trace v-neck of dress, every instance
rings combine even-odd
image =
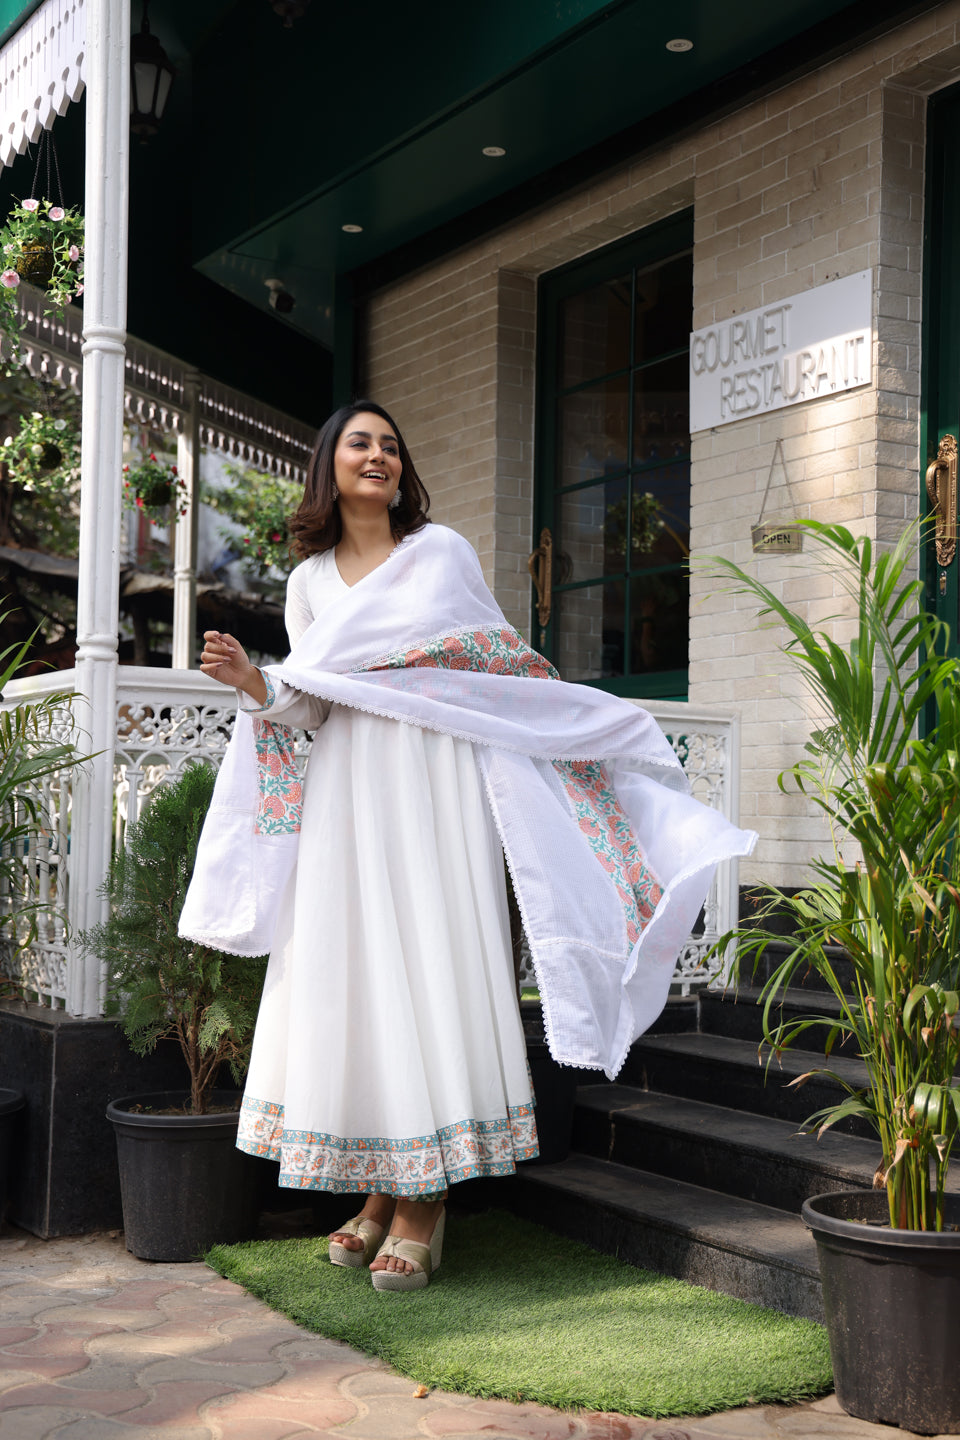
[[[407,537],[403,537],[380,562],[352,583],[346,581],[340,570],[336,559],[335,546],[331,548],[329,552],[335,573],[341,584],[345,589],[352,590],[370,576],[380,569],[392,559],[403,544]]]

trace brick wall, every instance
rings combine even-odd
[[[536,279],[539,275],[691,205],[694,212],[694,326],[702,327],[839,277],[873,268],[876,294],[873,384],[868,387],[696,434],[692,441],[690,701],[738,708],[743,718],[741,817],[762,834],[757,853],[741,877],[794,884],[823,831],[807,802],[779,794],[775,777],[796,757],[810,725],[809,706],[778,653],[781,634],[758,626],[750,604],[723,591],[697,560],[717,553],[757,567],[757,573],[817,621],[837,614],[845,600],[809,553],[792,560],[753,557],[749,526],[757,519],[777,439],[782,439],[786,468],[774,475],[764,518],[793,513],[842,522],[885,541],[917,513],[920,486],[919,409],[924,110],[926,94],[960,79],[960,0],[953,0],[709,126],[646,155],[371,297],[363,342],[368,392],[395,411],[432,496],[434,518],[454,526],[476,545],[489,580],[511,621],[529,632],[530,593],[525,561],[532,544]]]

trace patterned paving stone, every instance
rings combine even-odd
[[[37,1406],[26,1409],[13,1410],[0,1415],[0,1440],[44,1440],[62,1431],[61,1427],[76,1418],[75,1412],[64,1408],[52,1406]],[[101,1436],[105,1435],[101,1428]]]
[[[233,1440],[233,1426],[241,1422],[253,1426],[257,1423],[285,1421],[298,1424],[316,1432],[324,1432],[342,1424],[357,1414],[357,1406],[334,1390],[324,1396],[318,1393],[302,1395],[297,1399],[267,1391],[259,1391],[229,1397],[205,1409],[205,1417],[210,1425],[220,1425],[224,1440]]]

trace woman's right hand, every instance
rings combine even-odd
[[[200,670],[223,684],[243,691],[262,704],[266,697],[266,685],[260,670],[252,664],[243,648],[235,638],[227,634],[215,631],[204,632],[204,647],[200,657]]]

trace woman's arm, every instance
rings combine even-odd
[[[229,635],[211,631],[204,634],[204,649],[201,656],[201,670],[220,682],[236,688],[242,709],[267,713],[271,719],[308,730],[316,730],[326,719],[332,706],[330,702],[300,691],[279,681],[268,681],[258,667],[252,665],[239,642]],[[244,696],[252,702],[244,705]]]

